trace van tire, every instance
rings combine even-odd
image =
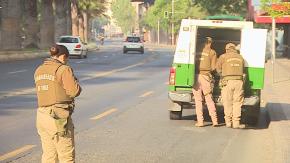
[[[169,115],[170,113],[170,119],[173,120],[181,120],[182,118],[182,111],[170,111]]]
[[[257,125],[258,121],[259,123],[260,111],[260,106],[247,106],[244,111],[242,115],[242,117],[245,117],[242,120],[247,124],[253,126]]]

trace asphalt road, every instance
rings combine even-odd
[[[209,126],[202,128],[194,128],[194,109],[184,110],[183,120],[177,121],[169,121],[167,90],[167,83],[169,70],[173,57],[173,50],[165,47],[147,46],[144,54],[134,53],[122,54],[122,43],[117,41],[109,41],[98,51],[91,51],[87,59],[71,59],[70,64],[81,83],[83,90],[81,96],[76,99],[76,108],[73,116],[76,132],[76,156],[77,162],[90,163],[113,163],[117,162],[124,163],[142,163],[146,162],[163,163],[173,162],[180,163],[214,163],[244,163],[261,162],[265,163],[272,162],[274,154],[272,148],[273,144],[272,135],[268,128],[266,112],[262,111],[259,124],[252,129],[242,130],[229,129],[223,126],[216,128]],[[36,104],[36,98],[34,90],[33,75],[35,68],[40,64],[42,59],[4,63],[0,64],[0,113],[0,162],[4,162],[35,163],[40,162],[41,154],[40,141],[35,128]]]

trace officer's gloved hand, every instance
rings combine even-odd
[[[211,73],[213,77],[215,80],[219,79],[219,75],[216,70],[213,70]]]

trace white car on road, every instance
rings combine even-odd
[[[61,36],[58,41],[57,44],[59,45],[63,45],[68,49],[70,56],[78,56],[80,58],[87,58],[87,49],[84,43],[83,44],[79,36]]]
[[[123,53],[127,53],[129,51],[138,51],[143,54],[144,52],[144,47],[143,42],[140,37],[136,36],[128,36],[124,42],[123,47]]]

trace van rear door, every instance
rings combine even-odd
[[[194,26],[190,26],[190,21],[188,20],[183,20],[182,23],[179,34],[178,40],[174,57],[173,65],[171,66],[175,67],[176,71],[176,75],[175,86],[178,87],[192,87],[193,83],[194,73],[194,57],[195,47],[196,27]]]
[[[240,50],[241,54],[245,60],[245,64],[247,77],[248,86],[252,89],[263,89],[264,85],[265,63],[266,41],[267,35],[267,30],[265,29],[242,29],[241,42],[241,48]]]

